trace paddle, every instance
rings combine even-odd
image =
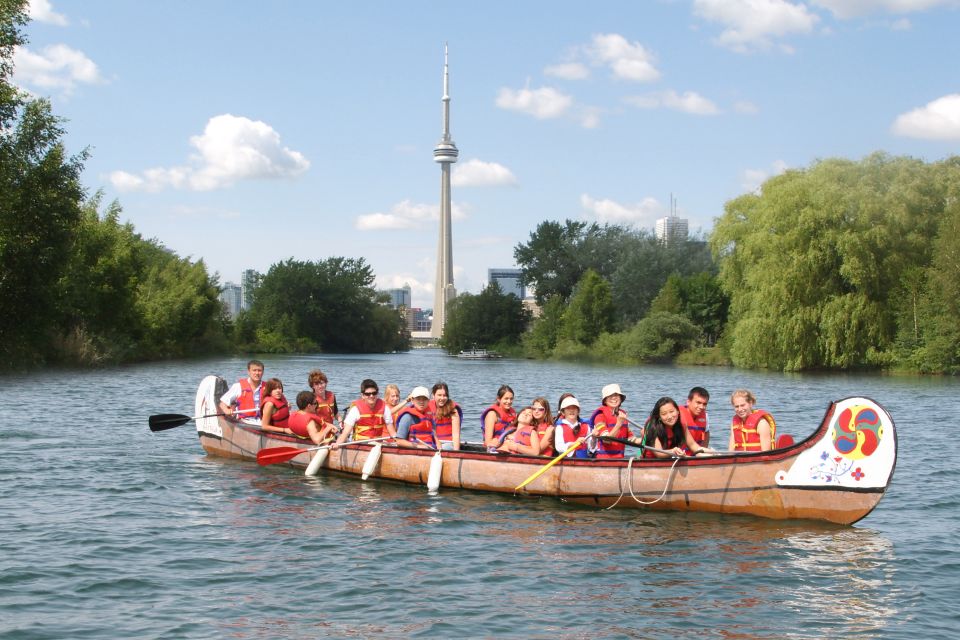
[[[551,467],[559,462],[570,452],[574,450],[585,440],[587,436],[584,436],[574,441],[567,449],[525,480],[519,485],[515,487],[514,492],[518,491],[547,471]]]
[[[641,444],[637,444],[628,440],[614,437],[612,436],[598,436],[602,439],[621,443],[626,445],[648,450],[667,455],[671,457],[676,457],[672,451],[660,449],[650,446]],[[705,447],[703,455],[716,455],[718,452],[714,450],[707,451]],[[691,458],[696,457],[695,455],[684,455],[683,458]]]
[[[285,462],[291,460],[301,453],[332,448],[336,443],[332,444],[308,448],[302,448],[285,446],[268,448],[260,450],[257,454],[257,462],[262,466]],[[347,442],[339,445],[339,447],[345,447],[360,444],[364,444],[388,439],[392,436],[386,436],[379,438]]]
[[[214,413],[205,415],[192,417],[180,414],[163,414],[151,415],[148,420],[150,430],[154,432],[166,430],[178,427],[190,421],[204,418],[228,415],[223,413]],[[235,411],[234,414],[256,412],[257,408],[245,410]]]
[[[437,492],[441,483],[442,475],[443,460],[441,454],[442,444],[436,434],[435,429],[432,429],[432,435],[437,446],[436,451],[431,460],[428,475],[427,486],[428,492]]]

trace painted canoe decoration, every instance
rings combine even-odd
[[[284,459],[294,467],[305,468],[319,455],[321,470],[360,477],[366,471],[371,479],[385,479],[423,486],[430,482],[440,487],[560,498],[565,501],[604,508],[625,508],[745,514],[772,519],[812,519],[850,525],[873,511],[891,483],[896,461],[897,441],[893,420],[879,404],[862,396],[831,402],[815,433],[785,448],[766,452],[741,452],[675,459],[563,459],[518,491],[514,490],[552,460],[544,457],[488,452],[481,446],[466,445],[461,451],[442,451],[442,465],[433,450],[401,448],[365,443],[328,452],[292,437],[261,431],[256,425],[217,414],[217,402],[228,386],[222,377],[208,376],[200,384],[196,398],[196,423],[201,444],[209,455],[254,460],[262,449],[278,447],[304,448],[303,453],[290,452]]]

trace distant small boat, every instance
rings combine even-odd
[[[458,358],[465,359],[493,359],[502,358],[503,356],[495,352],[482,349],[473,348],[467,351],[461,351],[457,356]]]

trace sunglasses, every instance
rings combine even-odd
[[[362,395],[366,397],[375,397],[377,396],[379,392],[377,391],[373,391],[369,392],[363,392]]]

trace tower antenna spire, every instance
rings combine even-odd
[[[431,330],[431,337],[439,339],[443,334],[443,329],[446,319],[447,303],[456,296],[453,280],[451,215],[451,194],[450,183],[451,165],[457,161],[459,152],[450,134],[450,108],[448,46],[444,43],[444,68],[442,106],[442,137],[434,150],[434,161],[441,165],[441,174],[440,221],[433,315]]]

